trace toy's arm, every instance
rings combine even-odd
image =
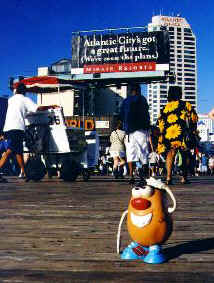
[[[168,186],[164,184],[165,185],[161,188],[164,189],[165,189],[170,196],[173,202],[173,207],[169,207],[168,210],[169,213],[173,213],[175,211],[176,207],[176,201],[174,196],[172,192]]]
[[[121,217],[118,229],[117,238],[117,254],[121,253],[120,252],[120,237],[121,227],[124,219],[128,212],[128,210],[127,210],[125,211],[124,211]]]
[[[175,211],[176,207],[176,201],[174,196],[169,187],[166,185],[159,179],[158,180],[154,178],[150,177],[149,179],[146,179],[147,184],[154,187],[159,189],[163,189],[166,190],[166,191],[170,196],[173,202],[173,206],[168,208],[168,212],[171,213],[173,213]]]

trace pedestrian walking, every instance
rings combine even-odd
[[[116,129],[111,133],[110,138],[111,145],[109,151],[110,155],[113,159],[114,160],[113,169],[113,174],[116,179],[119,177],[123,177],[123,168],[126,162],[125,159],[125,147],[124,140],[126,135],[125,131],[122,130],[122,122],[119,120],[118,120],[116,125]]]
[[[25,174],[23,156],[23,145],[25,126],[25,118],[28,112],[37,112],[38,106],[29,98],[25,97],[26,89],[24,84],[20,83],[15,91],[13,96],[8,100],[8,107],[4,126],[3,131],[5,136],[7,140],[7,150],[2,156],[0,160],[0,170],[4,165],[8,159],[11,154],[14,153],[19,166],[21,169],[21,173],[20,177],[24,178]],[[0,176],[0,182],[7,182],[7,180]]]
[[[129,170],[130,179],[129,182],[133,184],[135,181],[133,173],[136,162],[140,161],[142,168],[139,169],[140,177],[142,181],[149,176],[148,158],[149,150],[149,142],[150,136],[149,132],[150,126],[149,107],[145,97],[141,95],[141,89],[139,84],[131,84],[129,87],[130,94],[123,102],[121,106],[120,113],[119,117],[123,123],[123,128],[126,134],[125,141],[126,150],[126,154]]]
[[[166,153],[166,163],[167,173],[166,182],[168,185],[172,184],[172,168],[174,163],[175,155],[179,149],[182,156],[182,177],[181,182],[185,184],[190,182],[187,180],[188,166],[188,151],[196,146],[197,138],[197,132],[196,134],[198,117],[195,111],[189,102],[182,101],[182,91],[181,87],[177,86],[170,86],[168,92],[168,102],[162,110],[158,119],[157,124],[160,130],[160,135],[158,141],[158,145],[157,149],[159,154]]]
[[[205,153],[202,153],[201,160],[201,171],[202,175],[205,175],[203,176],[207,175],[208,167],[208,158]]]

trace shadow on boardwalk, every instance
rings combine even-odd
[[[196,240],[192,241],[174,246],[175,247],[171,247],[164,249],[164,253],[167,255],[167,259],[170,260],[177,258],[182,255],[185,254],[190,254],[208,251],[212,249],[214,249],[214,238],[206,238],[208,239]]]

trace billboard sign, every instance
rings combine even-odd
[[[116,72],[137,72],[144,71],[169,70],[169,37],[167,31],[158,31],[154,32],[130,32],[118,34],[111,34],[113,33],[106,34],[78,35],[72,37],[72,68],[71,73],[76,74],[113,73]]]

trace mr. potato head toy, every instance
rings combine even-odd
[[[145,181],[148,183],[145,185],[139,185],[132,188],[132,196],[129,203],[128,209],[122,215],[119,225],[117,237],[117,253],[120,254],[120,234],[122,222],[127,214],[127,226],[129,234],[133,242],[127,247],[123,251],[121,255],[121,259],[138,260],[142,260],[147,263],[162,263],[167,260],[166,256],[162,253],[160,245],[167,241],[172,231],[172,221],[171,214],[176,210],[176,201],[170,189],[160,180],[151,177]],[[168,207],[168,201],[166,195],[167,192],[173,201],[173,207]]]

